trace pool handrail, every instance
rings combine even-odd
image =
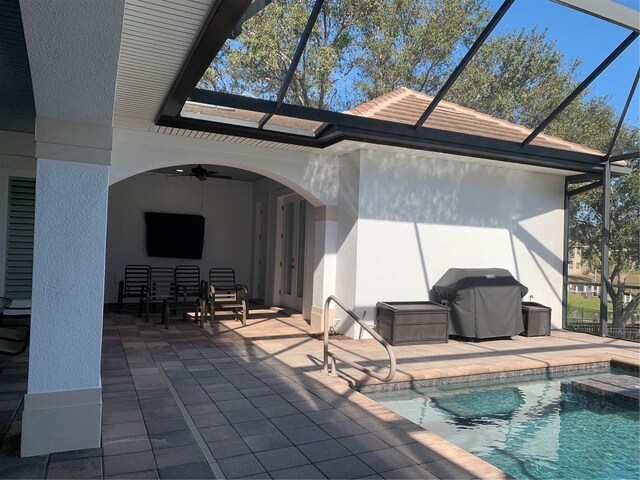
[[[390,382],[394,377],[396,373],[396,359],[393,347],[354,312],[348,308],[334,295],[330,295],[325,302],[323,313],[324,337],[324,364],[323,371],[332,376],[337,376],[336,359],[350,366],[383,382]],[[390,362],[389,373],[385,376],[329,351],[329,307],[332,301],[336,304],[363,328],[377,341],[387,350]],[[331,359],[331,366],[329,366],[329,359]]]

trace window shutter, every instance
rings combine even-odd
[[[35,179],[30,178],[10,177],[9,183],[6,265],[5,286],[5,296],[14,299],[31,299],[32,283],[33,238],[34,226],[35,196]]]

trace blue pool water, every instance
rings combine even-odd
[[[572,374],[567,376],[496,383],[471,384],[367,394],[372,398],[405,417],[485,460],[519,479],[640,479],[640,413],[636,407],[613,404],[572,390],[569,379],[581,376]],[[587,374],[589,378],[598,374]]]

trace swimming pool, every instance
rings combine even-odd
[[[569,375],[557,375],[550,378],[531,378],[508,382],[489,382],[424,388],[366,394],[390,409],[472,453],[519,479],[619,479],[640,478],[640,414],[637,407],[621,404],[615,404],[572,390],[570,379],[585,376],[573,373]],[[593,378],[599,375],[591,373],[586,375]]]

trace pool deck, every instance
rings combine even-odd
[[[18,457],[22,397],[26,389],[28,355],[0,359],[0,478],[217,478],[233,478],[511,478],[503,472],[441,438],[417,426],[350,387],[375,383],[355,370],[339,365],[340,377],[329,377],[322,372],[322,342],[307,335],[312,330],[300,317],[275,310],[253,310],[246,328],[230,318],[203,329],[176,319],[168,331],[153,323],[147,324],[130,314],[105,313],[102,360],[103,404],[102,447],[22,459]],[[584,364],[616,361],[640,367],[640,344],[557,330],[551,336],[471,343],[454,341],[444,344],[395,347],[399,365],[395,381],[407,384],[450,377],[495,376]],[[374,370],[386,371],[386,352],[374,340],[335,340],[330,348]]]

